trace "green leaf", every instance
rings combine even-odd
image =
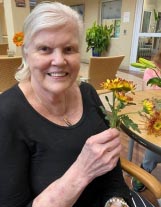
[[[151,61],[144,58],[141,58],[140,56],[139,61],[140,63],[145,65],[147,69],[148,68],[156,68],[156,65]]]
[[[137,68],[146,69],[147,68],[145,64],[139,63],[131,63],[130,65]]]
[[[154,78],[149,79],[147,83],[147,85],[152,85],[150,86],[155,85],[157,85],[155,86],[161,87],[161,78],[158,77],[154,77]]]
[[[132,120],[127,116],[129,115],[122,115],[120,119],[121,119],[122,123],[129,129],[130,128],[134,129],[133,130],[138,132],[141,133],[141,131],[139,129],[137,124],[132,121],[134,120]]]
[[[119,102],[118,106],[119,112],[122,108],[123,110],[126,106],[126,104],[124,102],[120,101]]]
[[[86,51],[88,52],[90,49],[95,48],[100,54],[105,51],[107,51],[109,46],[113,30],[114,30],[114,26],[112,25],[111,25],[107,27],[106,24],[104,27],[102,24],[100,25],[95,22],[94,22],[92,26],[86,30],[86,40],[87,46]]]

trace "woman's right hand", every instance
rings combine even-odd
[[[96,135],[91,136],[86,142],[82,150],[75,163],[76,166],[81,174],[82,178],[84,177],[89,182],[90,182],[97,177],[102,175],[109,171],[111,171],[116,165],[120,155],[121,147],[120,137],[120,133],[117,129],[111,128],[109,129],[104,131]]]
[[[79,197],[82,192],[85,188],[91,181],[97,177],[102,175],[111,170],[116,166],[119,156],[121,148],[120,139],[120,132],[116,129],[108,129],[96,135],[90,137],[86,142],[82,150],[77,159],[61,178],[55,181],[46,188],[40,195],[35,198],[33,203],[33,207],[40,207],[38,206],[47,207],[45,206],[52,207],[72,207]]]

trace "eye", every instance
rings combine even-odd
[[[66,48],[65,46],[64,52],[68,54],[76,53],[77,52],[77,48],[72,46],[67,46]]]
[[[39,51],[43,53],[50,53],[52,49],[47,46],[42,46],[38,48]]]

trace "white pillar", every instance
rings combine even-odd
[[[13,42],[13,37],[15,33],[23,31],[22,30],[22,28],[24,20],[29,13],[30,12],[29,1],[30,0],[25,0],[25,7],[16,7],[16,5],[15,1],[11,0],[5,0],[4,3],[4,9],[7,32],[8,40],[9,49],[10,51],[14,51],[16,55],[21,55],[21,48],[16,46]]]

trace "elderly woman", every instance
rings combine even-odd
[[[19,81],[19,84],[0,95],[0,164],[1,168],[0,173],[0,207],[7,207],[100,207],[133,206],[132,198],[129,190],[123,178],[119,160],[119,154],[121,149],[120,138],[120,132],[116,129],[110,129],[103,116],[100,110],[101,101],[93,87],[86,83],[82,83],[78,84],[77,78],[80,66],[80,41],[82,34],[82,21],[77,13],[70,8],[62,4],[56,3],[43,3],[38,5],[30,14],[27,18],[24,24],[24,43],[22,47],[23,61],[22,69],[16,73],[16,77]]]

